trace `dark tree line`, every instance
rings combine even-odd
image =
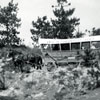
[[[50,20],[46,17],[48,16],[38,17],[36,21],[32,21],[32,24],[33,28],[31,30],[32,38],[33,42],[37,42],[39,37],[46,38],[58,38],[62,39],[73,38],[73,37],[78,38],[83,36],[84,34],[83,32],[79,31],[77,31],[76,30],[76,27],[79,26],[80,22],[79,23],[80,19],[79,18],[73,17],[74,11],[75,13],[75,8],[71,8],[71,3],[70,3],[66,0],[57,0],[57,5],[52,5],[53,13],[55,17],[54,20],[52,17]],[[20,32],[18,32],[18,29],[21,25],[21,19],[17,17],[18,11],[18,3],[16,4],[14,4],[13,0],[11,0],[8,4],[7,6],[3,7],[0,6],[0,43],[1,47],[3,45],[9,46],[13,45],[17,45],[21,43],[21,39],[18,36],[19,33],[20,35]],[[94,27],[91,32],[93,36],[94,35],[100,35],[100,28],[97,28],[97,29]],[[76,31],[75,35],[73,34]]]

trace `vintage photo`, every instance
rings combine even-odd
[[[100,15],[100,0],[42,0],[0,0],[0,100],[100,100],[100,41],[100,21],[99,23]]]

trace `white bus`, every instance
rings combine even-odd
[[[75,60],[77,57],[79,52],[81,52],[85,49],[95,49],[96,51],[100,49],[100,36],[89,36],[87,37],[79,38],[63,39],[51,39],[39,38],[39,45],[41,46],[41,50],[43,54],[43,58],[45,62],[46,63],[55,61],[62,62],[62,61],[66,62],[70,62],[71,60],[71,62],[75,61]],[[48,55],[50,56],[47,56]]]

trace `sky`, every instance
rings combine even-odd
[[[56,5],[56,0],[14,0],[14,3],[18,3],[18,7],[19,9],[18,13],[18,17],[21,18],[21,24],[22,22],[20,29],[19,28],[20,33],[20,37],[25,40],[24,44],[31,46],[32,42],[31,37],[30,39],[31,35],[30,29],[32,29],[32,21],[36,21],[38,17],[39,15],[39,17],[43,17],[43,16],[47,15],[48,19],[53,18],[54,16],[52,10],[54,9],[50,6],[55,5]],[[73,17],[74,16],[78,18],[80,18],[80,23],[79,27],[80,31],[84,31],[86,29],[91,30],[93,27],[100,28],[100,20],[99,22],[100,16],[100,0],[68,0],[71,4],[72,9],[74,6],[75,10]],[[7,6],[8,2],[12,1],[10,0],[0,0],[0,3],[1,7],[6,6]]]

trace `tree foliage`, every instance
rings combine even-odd
[[[74,17],[73,18],[71,17],[73,14],[75,10],[74,8],[66,10],[65,7],[70,6],[70,2],[69,4],[66,0],[58,0],[59,2],[58,3],[58,7],[55,7],[55,9],[53,11],[54,14],[56,18],[57,19],[51,20],[53,25],[53,31],[55,35],[55,37],[60,38],[72,38],[73,37],[73,33],[75,30],[75,28],[78,24],[79,26],[79,19],[78,19]]]
[[[33,42],[34,41],[38,40],[39,37],[48,38],[71,38],[73,37],[73,33],[75,30],[75,28],[78,24],[79,26],[79,19],[75,17],[72,17],[73,14],[75,10],[74,8],[70,9],[66,9],[67,6],[70,6],[70,2],[69,4],[67,0],[57,0],[57,6],[52,6],[53,8],[53,13],[55,17],[55,19],[52,19],[49,21],[46,16],[42,17],[43,18],[38,17],[37,21],[32,21],[33,30],[32,28],[31,30]]]
[[[93,36],[98,35],[100,35],[100,28],[97,28],[96,30],[95,26],[93,29],[92,27],[92,34]]]
[[[90,49],[86,49],[84,52],[83,56],[82,54],[81,56],[83,60],[82,63],[83,66],[87,67],[91,67],[93,65],[96,58],[96,54]]]
[[[100,68],[99,63],[97,58],[97,54],[94,52],[92,52],[94,51],[90,49],[86,49],[84,52],[84,55],[81,56],[83,60],[82,62],[82,66],[86,68],[88,68],[88,75],[91,75],[91,78],[93,78],[95,84],[96,84],[95,88],[100,86],[100,82],[99,78],[100,74]],[[93,81],[92,80],[92,82],[93,82]]]
[[[0,25],[1,29],[0,32],[1,42],[5,45],[10,45],[19,44],[21,40],[20,39],[17,35],[20,33],[16,30],[20,27],[21,23],[19,22],[22,20],[18,18],[17,19],[18,8],[18,4],[14,4],[13,1],[13,0],[9,2],[7,6],[3,7],[0,7]]]
[[[75,38],[79,38],[83,36],[85,33],[81,32],[77,32],[75,36]]]
[[[48,21],[46,16],[45,16],[41,18],[39,16],[36,22],[34,21],[32,21],[33,29],[31,29],[31,32],[33,36],[32,37],[33,41],[37,41],[39,37],[49,37],[53,36],[51,35],[52,33],[52,26],[51,26],[49,21]],[[49,35],[50,36],[48,36],[48,35]]]

